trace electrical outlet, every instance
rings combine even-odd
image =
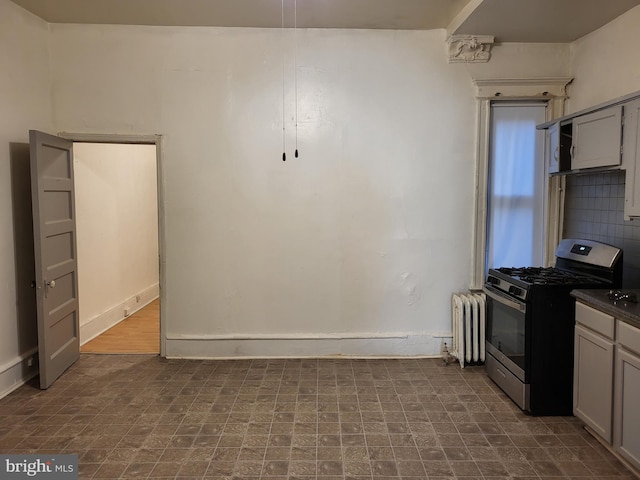
[[[34,361],[33,357],[29,357],[27,360],[27,366],[29,367],[33,367]]]
[[[124,317],[128,317],[130,314],[130,310],[129,308],[125,308],[124,311]]]

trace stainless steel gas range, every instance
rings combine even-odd
[[[573,288],[620,288],[622,281],[622,249],[589,240],[563,239],[556,250],[556,266],[548,268],[529,267],[490,269],[483,290],[487,296],[486,364],[488,375],[520,408],[534,415],[572,415],[573,356],[575,301],[569,294]]]

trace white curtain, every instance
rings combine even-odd
[[[491,106],[491,126],[489,170],[487,232],[487,268],[506,267],[540,266],[543,264],[545,179],[546,171],[544,163],[544,132],[536,130],[536,125],[545,122],[545,103],[526,103],[512,104],[498,103]]]

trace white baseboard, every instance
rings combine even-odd
[[[437,357],[441,355],[443,340],[442,334],[410,333],[301,334],[281,335],[228,335],[206,336],[168,335],[166,339],[166,357],[171,358],[210,358],[214,359],[227,358],[326,357],[338,356],[349,357]]]
[[[38,349],[35,347],[9,362],[0,367],[0,399],[4,397],[27,382],[38,374]]]
[[[96,316],[80,325],[80,344],[82,345],[96,337],[125,319],[125,310],[130,311],[128,316],[145,307],[159,296],[159,284],[157,283],[124,300],[108,310]]]

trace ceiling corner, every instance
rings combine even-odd
[[[462,8],[449,24],[446,28],[447,38],[451,37],[453,35],[457,34],[460,27],[475,11],[483,2],[485,0],[470,0],[465,7]]]

